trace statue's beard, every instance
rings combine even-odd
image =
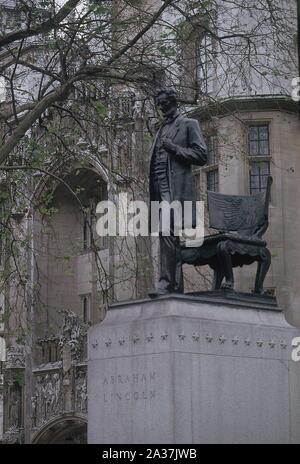
[[[163,109],[162,112],[164,117],[166,118],[173,115],[176,111],[177,109],[177,107],[171,106],[171,107]]]

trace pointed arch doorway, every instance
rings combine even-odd
[[[49,422],[38,431],[34,436],[32,442],[34,444],[87,444],[87,420],[81,416],[72,414],[73,415],[64,415]]]

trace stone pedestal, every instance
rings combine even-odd
[[[89,330],[88,397],[88,443],[133,444],[264,443],[300,443],[300,364],[291,360],[292,339],[300,335],[300,331],[290,326],[272,300],[243,295],[231,295],[220,292],[215,294],[173,295],[154,300],[133,301],[114,305],[109,311],[104,321]]]

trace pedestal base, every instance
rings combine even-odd
[[[300,364],[291,360],[292,339],[300,335],[300,331],[290,326],[271,301],[257,300],[252,303],[241,297],[237,299],[220,296],[199,295],[172,295],[153,300],[135,301],[117,304],[111,308],[103,322],[91,328],[89,332],[88,394],[88,443],[128,444],[259,443],[300,443]]]

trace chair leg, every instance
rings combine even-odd
[[[231,242],[227,241],[226,242],[222,242],[218,244],[217,250],[220,269],[222,270],[225,276],[225,282],[221,287],[221,288],[228,289],[233,289],[234,287],[234,277],[233,273],[231,256],[230,251],[230,243]]]
[[[218,290],[222,287],[221,286],[224,276],[224,272],[220,269],[214,269],[214,273],[213,280],[212,290]]]
[[[266,248],[262,250],[260,258],[257,269],[255,284],[255,293],[259,294],[263,294],[264,292],[263,286],[266,275],[270,267],[271,261],[271,256],[270,251]]]

